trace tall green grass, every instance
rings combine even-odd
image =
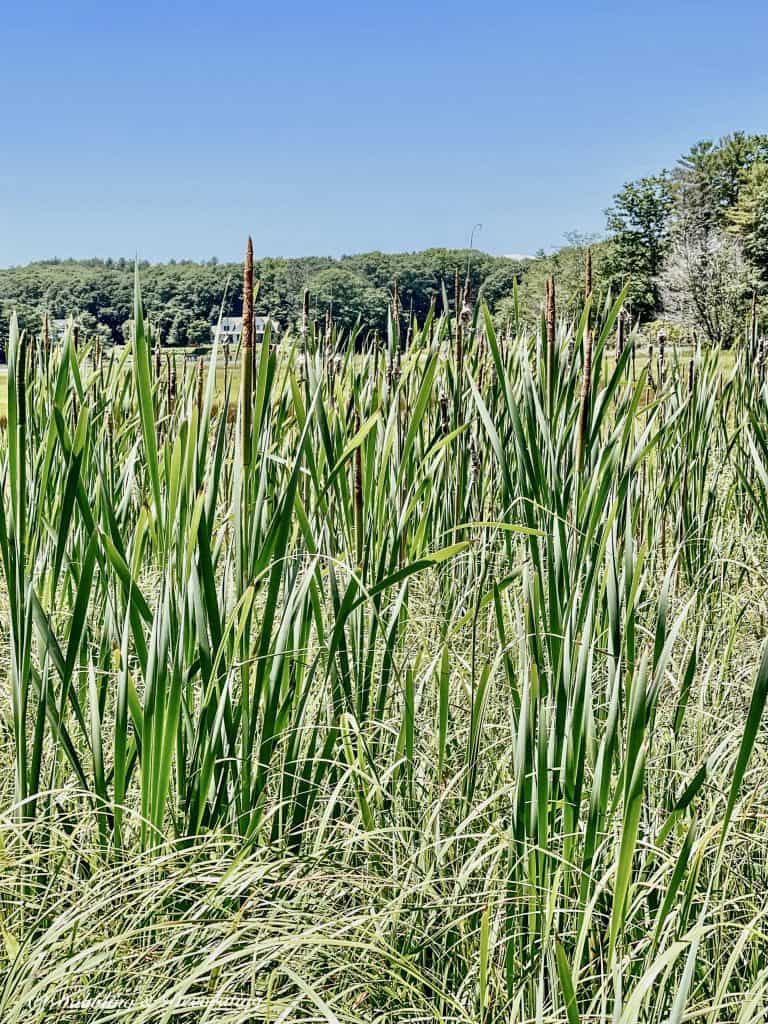
[[[101,353],[84,341],[41,352],[11,324],[0,540],[8,629],[8,807],[0,822],[6,960],[0,1006],[8,1021],[66,1019],[66,999],[125,994],[113,1019],[287,1020],[756,1021],[764,1016],[765,757],[761,723],[768,685],[768,663],[762,660],[768,494],[767,392],[748,345],[725,376],[714,353],[636,376],[631,344],[608,360],[624,296],[586,302],[580,322],[557,322],[552,285],[541,324],[499,337],[486,309],[457,294],[461,317],[445,313],[405,327],[397,310],[381,346],[308,323],[298,338],[243,347],[239,395],[219,386],[215,344],[204,375],[188,367],[173,387],[144,314],[137,275],[134,342],[123,353]]]

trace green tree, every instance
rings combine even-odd
[[[384,289],[372,287],[361,276],[340,267],[330,267],[314,275],[308,282],[313,305],[317,315],[324,316],[329,311],[334,321],[348,329],[359,323],[366,328],[375,328],[385,320],[388,296]]]
[[[524,274],[523,266],[519,261],[511,260],[505,260],[501,264],[491,271],[484,279],[479,290],[480,296],[487,304],[490,309],[495,309],[502,300],[510,298],[513,294],[515,284],[520,284]]]
[[[618,292],[628,281],[630,285],[628,300],[633,313],[645,319],[653,315],[660,307],[660,298],[657,278],[663,264],[669,241],[670,219],[673,207],[673,195],[670,177],[665,170],[659,174],[628,183],[615,195],[613,205],[606,213],[608,230],[612,237],[607,259],[609,279]]]
[[[710,140],[698,142],[680,159],[673,175],[676,225],[688,233],[705,233],[725,226],[730,210],[737,205],[742,187],[747,183],[752,167],[755,163],[768,160],[768,135],[751,135],[740,131],[723,137],[716,143]]]
[[[567,244],[552,254],[539,253],[536,259],[525,265],[525,274],[519,289],[519,301],[522,320],[527,323],[536,322],[542,314],[546,279],[551,276],[555,278],[558,317],[576,317],[584,303],[585,263],[587,248],[592,250],[593,284],[596,300],[606,293],[610,283],[608,260],[610,242],[599,241],[592,237],[571,233],[565,237]]]
[[[754,163],[751,167],[734,206],[728,210],[727,218],[729,230],[740,240],[744,254],[751,265],[761,285],[765,288],[768,284],[768,161],[761,160]]]

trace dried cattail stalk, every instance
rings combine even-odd
[[[554,371],[554,361],[556,341],[556,304],[555,283],[554,276],[547,278],[546,287],[546,311],[545,315],[546,323],[547,345],[547,365],[551,376]]]
[[[113,447],[115,430],[115,422],[112,410],[108,411],[106,420],[109,458],[110,464],[112,464],[114,460],[114,451]]]
[[[658,376],[659,386],[663,388],[665,381],[665,349],[666,335],[664,331],[660,330],[658,333],[659,353],[658,358]]]
[[[584,342],[585,346],[585,351],[582,375],[581,397],[578,434],[577,441],[577,461],[579,469],[583,468],[585,456],[591,397],[592,373],[592,347],[593,343],[591,327],[591,320],[589,312],[586,317]],[[585,279],[586,289],[585,302],[589,303],[592,296],[592,261],[591,250],[588,248],[586,256],[586,268]]]
[[[301,335],[304,347],[306,347],[306,343],[309,325],[310,299],[309,289],[305,288],[303,294],[302,320],[301,325]]]
[[[585,268],[585,302],[591,297],[593,290],[593,278],[592,255],[591,248],[588,248],[586,253]]]
[[[754,357],[756,351],[757,333],[757,293],[753,291],[751,313],[751,353]]]
[[[363,548],[364,540],[363,531],[364,527],[363,520],[363,495],[362,472],[362,446],[358,445],[355,451],[354,487],[355,522],[357,557],[358,566],[363,564]],[[355,413],[355,433],[360,429],[360,421],[359,412]]]
[[[244,468],[250,464],[251,446],[253,370],[253,249],[252,240],[249,235],[244,266],[243,291],[243,325],[241,359],[241,407],[240,411],[241,429],[241,461]]]
[[[248,236],[243,282],[243,303],[242,314],[243,318],[242,337],[242,345],[243,349],[247,348],[251,359],[251,388],[253,385],[254,357],[253,340],[254,316],[253,296],[254,288],[253,255],[252,237]]]
[[[457,267],[454,277],[454,305],[455,327],[455,341],[456,363],[457,369],[460,376],[463,363],[463,355],[460,318],[461,298],[459,271]]]

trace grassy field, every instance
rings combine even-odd
[[[768,759],[765,728],[768,501],[768,392],[750,346],[653,362],[613,354],[617,304],[500,339],[482,308],[465,325],[429,320],[401,351],[397,324],[381,350],[361,358],[336,336],[243,351],[226,414],[223,375],[218,361],[170,380],[164,358],[156,365],[138,294],[133,349],[102,360],[68,340],[44,361],[11,326],[5,427],[0,434],[4,694],[0,724],[0,1019],[17,1024],[54,1021],[309,1022],[756,1022],[767,1016]]]

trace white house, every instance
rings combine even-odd
[[[243,316],[226,316],[221,318],[219,333],[219,341],[237,346],[241,340],[243,324]],[[279,332],[279,325],[276,321],[265,316],[254,315],[254,342],[264,337],[267,323],[270,323],[271,334],[274,338]],[[211,328],[212,337],[215,341],[217,329],[215,325]]]

